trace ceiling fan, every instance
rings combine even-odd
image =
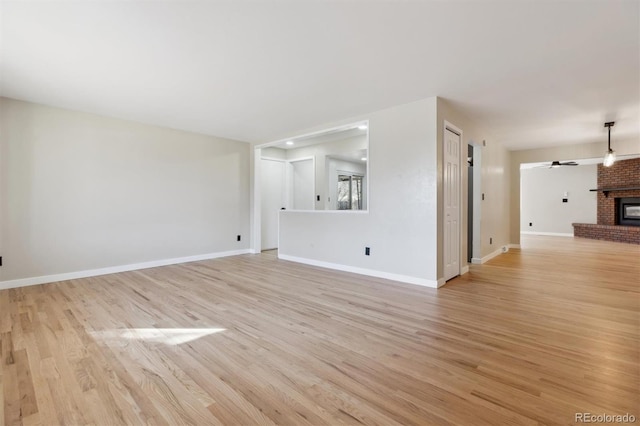
[[[538,167],[551,168],[557,168],[563,166],[576,166],[580,165],[577,162],[573,161],[562,162],[555,160],[556,161],[552,161],[549,165],[543,165]]]

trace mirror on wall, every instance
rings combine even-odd
[[[284,169],[285,179],[284,208],[291,210],[321,210],[364,211],[368,210],[368,122],[359,122],[354,124],[305,136],[297,137],[275,143],[261,149],[261,159],[268,161],[279,161]]]

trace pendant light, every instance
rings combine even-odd
[[[616,152],[611,149],[611,136],[610,138],[611,127],[613,127],[615,122],[607,122],[603,125],[608,128],[608,150],[604,158],[603,163],[604,167],[609,167],[613,165],[614,163],[616,158],[615,153]]]

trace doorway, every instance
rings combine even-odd
[[[481,263],[481,226],[482,204],[483,195],[482,192],[482,148],[485,144],[484,139],[481,144],[471,141],[469,144],[469,155],[471,158],[472,167],[469,167],[469,187],[468,208],[469,212],[468,233],[468,252],[471,256],[469,263]]]
[[[315,175],[314,158],[304,158],[304,159],[289,160],[289,165],[290,176],[289,180],[290,188],[290,205],[293,210],[315,210],[315,201],[314,197],[315,191]]]
[[[260,188],[262,196],[261,209],[261,250],[269,250],[278,248],[278,216],[280,210],[286,208],[286,184],[285,161],[276,159],[262,158],[260,170],[261,174],[260,184]]]
[[[468,182],[468,191],[467,204],[468,208],[467,227],[467,262],[471,263],[473,256],[473,233],[474,197],[474,148],[472,144],[468,144],[467,158]]]

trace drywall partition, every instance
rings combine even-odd
[[[328,128],[363,119],[369,119],[369,212],[345,212],[325,211],[305,212],[283,211],[280,216],[280,242],[279,257],[292,260],[436,287],[438,283],[437,268],[437,196],[436,97],[391,108],[323,127]],[[370,256],[365,256],[365,247],[370,247]]]
[[[597,187],[597,165],[568,166],[553,168],[530,168],[521,170],[521,232],[535,234],[573,236],[573,230],[572,223],[596,223],[597,201],[596,193],[588,190]]]
[[[511,201],[509,209],[510,211],[510,238],[511,244],[520,244],[520,226],[521,222],[520,217],[520,165],[526,163],[549,162],[556,160],[561,161],[599,158],[603,157],[607,147],[606,142],[606,133],[603,131],[603,142],[560,146],[527,150],[511,151],[510,160],[510,181]],[[636,155],[640,154],[640,141],[636,139],[620,139],[615,141],[614,147],[618,156],[629,155]]]
[[[509,152],[491,136],[488,130],[445,99],[438,97],[438,134],[438,204],[443,205],[442,169],[443,155],[442,150],[445,120],[463,131],[463,145],[465,149],[461,150],[461,165],[466,165],[467,144],[473,145],[480,150],[476,155],[476,167],[474,167],[474,183],[477,187],[474,191],[478,201],[474,206],[474,228],[480,229],[480,242],[473,242],[479,245],[480,257],[474,259],[474,263],[481,263],[509,248],[509,206],[511,197],[509,181],[510,171],[510,159]],[[468,184],[467,167],[462,167],[461,221],[462,225],[460,248],[460,258],[463,266],[467,258]],[[443,243],[442,211],[438,210],[438,247],[442,247]],[[443,259],[439,256],[438,263],[439,276],[443,276]]]
[[[2,212],[3,264],[0,273],[4,286],[37,283],[39,277],[82,276],[83,271],[99,272],[161,264],[175,260],[189,260],[247,251],[249,237],[249,144],[2,98],[0,102],[0,141],[1,169],[0,194]],[[239,243],[236,235],[243,235]]]

